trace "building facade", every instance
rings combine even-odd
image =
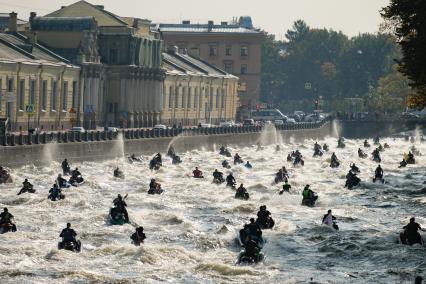
[[[75,125],[80,100],[79,81],[80,68],[72,64],[67,60],[38,44],[16,31],[16,13],[11,13],[8,33],[0,33],[0,117],[8,120],[7,128],[11,131],[19,131],[38,128],[45,131],[70,127]]]
[[[161,119],[163,123],[170,125],[196,125],[199,123],[218,123],[222,121],[234,120],[236,115],[236,111],[239,104],[238,97],[238,78],[203,61],[187,54],[183,53],[179,53],[177,47],[170,47],[167,51],[163,53],[163,66],[166,70],[166,78],[164,84],[163,109],[161,113]]]
[[[181,52],[185,50],[190,54],[201,58],[211,64],[240,78],[239,96],[242,106],[248,107],[253,106],[259,101],[260,95],[261,61],[261,44],[263,37],[263,32],[253,28],[250,17],[241,17],[239,22],[230,23],[224,22],[217,24],[210,20],[207,24],[193,24],[188,21],[184,21],[180,24],[161,24],[153,25],[151,29],[160,31],[164,42],[165,46],[177,46]]]
[[[158,33],[150,32],[150,21],[133,18],[122,18],[107,11],[100,5],[93,5],[85,1],[80,1],[73,4],[66,6],[43,17],[37,17],[33,13],[30,19],[29,35],[35,38],[49,48],[81,67],[81,77],[82,103],[84,114],[82,115],[83,125],[88,128],[100,126],[143,127],[152,126],[159,122],[162,105],[162,90],[165,73],[161,66],[162,41],[158,37]]]

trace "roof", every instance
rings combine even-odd
[[[67,64],[70,62],[44,47],[39,44],[32,44],[28,41],[26,37],[20,34],[0,33],[0,60],[23,61],[31,61],[40,63],[45,62],[60,64]]]
[[[251,29],[240,26],[236,24],[229,24],[211,25],[209,30],[209,24],[158,24],[151,27],[153,29],[159,29],[163,33],[195,33],[222,34],[226,33],[226,34],[230,33],[237,34],[261,34],[261,31],[256,29]]]
[[[120,17],[108,11],[104,10],[104,7],[100,5],[93,5],[83,0],[74,3],[68,6],[64,6],[60,9],[49,14],[45,15],[45,17],[94,17],[99,27],[100,26],[127,26],[127,22],[123,21]]]
[[[163,53],[163,68],[165,68],[168,74],[196,75],[197,76],[208,76],[220,78],[238,78],[230,74],[205,62],[199,58],[197,58],[187,54],[179,53],[175,51],[169,51]]]
[[[31,29],[35,31],[73,31],[90,30],[96,28],[96,22],[94,17],[35,17],[31,22]]]

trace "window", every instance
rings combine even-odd
[[[30,83],[30,87],[29,100],[29,104],[34,104],[35,102],[35,96],[36,82],[35,80],[31,80]]]
[[[67,111],[67,102],[68,86],[68,82],[66,81],[64,81],[63,86],[62,103],[62,109],[63,111]]]
[[[42,89],[41,106],[42,110],[46,110],[47,108],[47,82],[45,79],[42,83]]]
[[[118,53],[117,49],[110,49],[109,55],[109,59],[110,63],[109,61],[110,64],[114,64],[118,63]]]
[[[191,95],[192,91],[192,89],[190,86],[188,89],[187,105],[188,110],[190,107],[191,109],[191,99],[192,93]]]
[[[247,65],[246,64],[242,64],[241,67],[241,72],[239,73],[243,74],[247,74]]]
[[[108,103],[107,105],[108,113],[113,113],[114,109],[114,104],[112,103]]]
[[[56,81],[52,81],[51,88],[52,88],[51,91],[51,109],[52,111],[56,111],[57,95],[57,83]]]
[[[183,87],[182,91],[182,95],[181,108],[185,108],[185,103],[186,91],[186,87]]]
[[[78,90],[77,92],[78,85],[76,81],[73,81],[72,86],[72,107],[73,109],[77,108],[77,100],[78,100],[77,96]]]
[[[7,88],[7,92],[13,92],[13,79],[8,79]]]
[[[215,106],[217,110],[219,107],[219,101],[220,101],[219,97],[220,99],[219,94],[219,89],[217,89],[216,94],[216,106]]]
[[[240,47],[240,54],[243,58],[244,57],[248,56],[248,46],[244,45]]]
[[[25,92],[25,79],[21,79],[19,85],[19,110],[24,110],[24,106]]]
[[[224,68],[227,73],[232,73],[233,71],[233,64],[231,63],[225,63],[225,67]]]
[[[173,88],[171,85],[169,88],[169,100],[168,102],[170,110],[172,107],[173,109]]]
[[[2,109],[2,99],[3,95],[2,86],[2,80],[0,77],[0,112]]]
[[[225,103],[225,98],[224,89],[222,92],[221,104],[221,108],[224,109]]]
[[[197,108],[198,102],[198,87],[195,87],[194,92],[194,108]]]
[[[225,47],[225,55],[228,56],[232,56],[232,46],[228,45]]]
[[[199,48],[195,47],[194,47],[190,49],[190,54],[194,56],[198,56],[197,57],[200,55],[200,51]]]
[[[213,87],[211,87],[210,90],[210,105],[209,103],[210,111],[213,106],[213,98],[214,94]]]
[[[175,102],[174,106],[177,110],[178,106],[179,94],[179,87],[176,87],[175,91],[175,95],[174,98]]]
[[[209,49],[209,56],[213,57],[216,56],[217,56],[217,47],[215,46],[210,46]]]
[[[198,104],[200,110],[202,108],[203,98],[202,90],[200,90],[198,98]]]

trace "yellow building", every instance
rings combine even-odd
[[[163,53],[163,66],[166,70],[166,78],[164,82],[163,93],[163,109],[161,113],[161,121],[168,125],[196,125],[201,122],[210,123],[217,123],[221,121],[235,120],[236,111],[239,104],[237,91],[238,87],[238,78],[199,59],[184,53],[179,53],[176,47],[170,47],[167,51]]]
[[[71,64],[65,59],[16,32],[16,13],[10,13],[9,33],[0,33],[0,118],[8,118],[8,128],[12,131],[27,130],[28,127],[46,130],[61,128],[68,128],[75,123],[80,104],[79,78],[80,68]]]

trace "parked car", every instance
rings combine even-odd
[[[253,119],[245,119],[243,122],[243,126],[250,126],[255,125],[255,123]]]
[[[153,129],[162,130],[166,130],[167,128],[167,126],[162,124],[158,124],[154,126]]]
[[[306,116],[306,113],[302,111],[294,111],[294,115],[296,115],[302,119]]]
[[[106,131],[115,133],[119,131],[118,128],[114,127],[106,127],[105,131],[106,129]]]
[[[87,131],[83,128],[83,127],[76,126],[72,127],[69,131],[70,132],[76,132],[83,133]]]
[[[417,114],[409,112],[403,112],[401,115],[402,118],[411,119],[416,119],[421,117]]]
[[[323,114],[313,113],[315,114],[310,114],[305,117],[304,120],[306,122],[313,122],[320,121],[326,118],[325,117]]]
[[[211,124],[207,123],[202,123],[200,124],[201,128],[210,128],[213,126]]]
[[[220,122],[219,126],[222,127],[231,127],[235,126],[235,122],[233,121],[223,121],[225,122]]]
[[[282,120],[275,120],[274,123],[276,126],[283,125],[284,125],[284,121]]]
[[[285,123],[292,124],[296,124],[297,123],[295,119],[293,118],[288,117],[286,121],[285,122]]]

